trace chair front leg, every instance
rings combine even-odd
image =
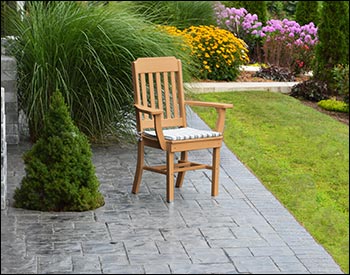
[[[220,148],[213,148],[213,152],[212,167],[212,185],[211,194],[212,196],[216,196],[218,195],[219,187],[219,173],[220,155]]]
[[[185,172],[179,172],[177,176],[176,185],[177,188],[181,188],[182,186],[185,174]],[[185,152],[181,152],[181,158],[179,162],[183,162],[187,161],[188,153],[187,151],[183,151]]]
[[[166,191],[167,195],[167,202],[172,202],[174,199],[174,153],[172,152],[168,152],[167,150],[167,175],[166,173],[167,181],[167,189]]]
[[[144,143],[142,140],[138,142],[138,148],[137,163],[135,175],[133,184],[132,193],[136,194],[137,193],[138,193],[141,181],[143,171],[144,161]]]

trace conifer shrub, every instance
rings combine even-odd
[[[296,20],[300,25],[304,25],[308,24],[312,22],[316,25],[318,24],[319,20],[319,10],[318,12],[319,2],[317,1],[298,1],[296,4],[296,9],[295,16]]]
[[[322,8],[320,16],[320,22],[318,29],[319,42],[316,47],[316,57],[313,70],[314,77],[321,80],[326,81],[331,88],[334,84],[333,80],[332,69],[339,64],[349,64],[349,3],[346,1],[322,1]]]
[[[267,19],[267,5],[266,1],[242,1],[243,3],[242,7],[244,7],[248,12],[252,14],[256,14],[258,17],[260,22],[264,23],[262,24],[266,23]]]
[[[14,194],[15,207],[35,210],[48,211],[84,211],[98,208],[104,204],[104,199],[102,195],[98,190],[99,184],[91,158],[92,154],[90,146],[87,138],[74,124],[69,113],[68,108],[60,91],[57,91],[52,94],[48,113],[45,118],[42,136],[36,142],[23,156],[26,174],[22,180],[20,187],[17,187]]]

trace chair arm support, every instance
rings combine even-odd
[[[185,101],[185,104],[189,105],[207,107],[215,107],[218,114],[218,118],[216,124],[216,131],[223,133],[224,129],[225,117],[225,112],[227,108],[233,108],[233,106],[232,104],[224,103],[208,102],[194,101]]]
[[[158,141],[160,146],[162,150],[166,150],[166,144],[162,128],[161,117],[163,110],[142,106],[138,104],[134,104],[135,108],[136,108],[137,112],[142,112],[153,116],[154,120],[154,126]]]

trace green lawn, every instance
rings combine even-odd
[[[224,93],[193,94],[187,97],[198,100],[230,103],[234,104],[234,108],[227,111],[225,134],[225,143],[245,165],[249,167],[262,182],[290,211],[296,218],[333,257],[345,273],[349,273],[349,127],[324,114],[304,105],[294,98],[283,94],[268,92],[228,92]],[[208,125],[213,128],[216,120],[215,109],[197,107],[193,108]]]

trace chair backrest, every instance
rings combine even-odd
[[[139,58],[132,63],[132,67],[134,91],[134,99],[135,103],[145,107],[149,107],[157,109],[163,109],[162,120],[162,125],[165,127],[186,127],[186,117],[184,103],[184,96],[181,60],[177,59],[174,57],[153,57],[151,58]],[[142,131],[147,128],[153,128],[154,126],[153,118],[150,115],[136,114],[140,116],[137,120],[137,124],[138,131]]]

